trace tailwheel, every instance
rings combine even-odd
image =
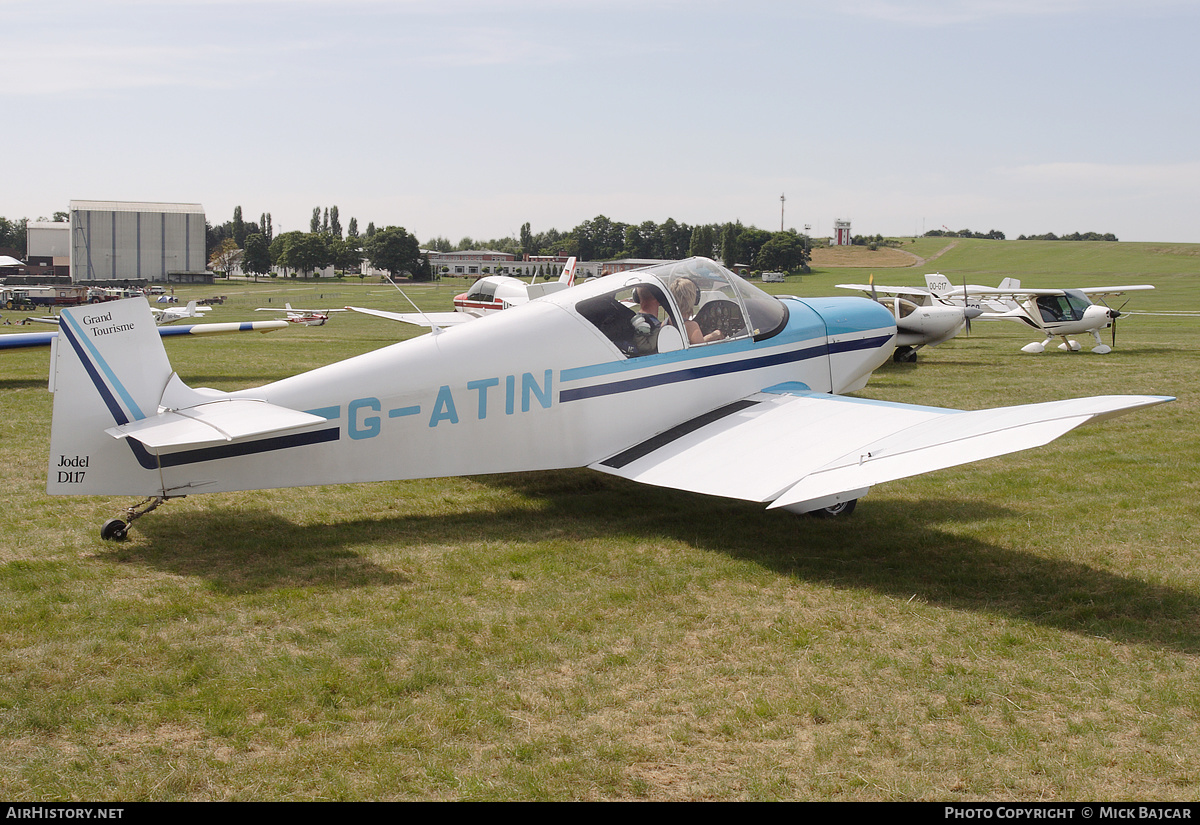
[[[117,518],[110,519],[104,523],[101,529],[101,539],[108,541],[121,541],[126,538],[133,521],[154,510],[167,500],[167,496],[151,496],[136,505],[126,508],[124,520]]]
[[[127,537],[128,527],[129,525],[121,519],[114,518],[106,521],[101,528],[101,538],[106,541],[122,541]]]

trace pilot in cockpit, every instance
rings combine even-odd
[[[672,281],[668,287],[675,300],[683,320],[684,330],[689,344],[697,344],[706,343],[723,339],[725,335],[721,330],[715,329],[705,335],[697,322],[692,319],[699,296],[699,290],[693,281],[683,277],[679,277]]]

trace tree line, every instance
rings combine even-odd
[[[622,259],[676,260],[692,256],[712,257],[731,267],[742,265],[761,270],[795,271],[805,269],[810,258],[811,239],[792,230],[773,232],[737,223],[690,225],[669,218],[663,222],[622,223],[600,214],[565,232],[552,228],[535,234],[528,222],[522,225],[519,235],[484,240],[466,236],[455,243],[444,237],[432,237],[423,249],[440,252],[486,249],[512,254],[519,259],[528,256],[573,256],[587,261]],[[405,272],[420,280],[434,275],[421,246],[402,226],[377,229],[372,222],[360,236],[356,218],[350,218],[344,233],[338,206],[313,209],[308,232],[294,231],[273,235],[270,213],[263,213],[257,223],[245,220],[238,206],[231,221],[208,227],[208,254],[214,268],[227,271],[239,263],[245,273],[267,275],[275,266],[293,269],[307,274],[327,266],[346,271],[358,269],[364,260],[395,275]]]
[[[1048,233],[1040,235],[1020,235],[1017,240],[1079,241],[1100,241],[1117,242],[1118,238],[1112,233],[1102,233],[1090,232],[1082,233],[1076,232],[1069,235],[1058,236],[1053,233]]]

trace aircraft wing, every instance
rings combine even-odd
[[[391,320],[427,327],[435,325],[441,327],[451,326],[469,321],[476,320],[479,316],[464,312],[453,311],[420,313],[400,313],[374,309],[349,306],[346,309]]]
[[[156,327],[160,337],[195,336],[255,331],[264,333],[288,327],[287,321],[257,321],[253,322],[235,322],[212,324],[200,324]],[[46,347],[50,346],[58,335],[57,331],[29,333],[0,334],[0,350]]]
[[[1089,296],[1098,295],[1118,295],[1134,291],[1154,290],[1154,285],[1127,285],[1125,286],[1101,287],[1094,287],[1082,288],[1078,290]]]
[[[931,293],[928,289],[913,287],[899,287],[865,284],[837,284],[836,288],[862,291],[868,295],[875,293],[900,296],[912,296],[922,298],[929,298]]]
[[[679,425],[594,464],[592,468],[648,484],[765,503],[804,511],[819,509],[863,494],[874,484],[1040,446],[1082,424],[1172,400],[1161,396],[1104,396],[967,412],[814,393],[802,385],[784,385],[758,393]]]
[[[288,322],[280,320],[259,321],[212,323],[160,327],[158,331],[162,338],[190,335],[205,335],[255,331],[264,333],[289,327]]]

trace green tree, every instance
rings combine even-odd
[[[530,223],[526,222],[521,226],[520,233],[520,246],[524,255],[529,256],[535,253],[533,236]]]
[[[243,218],[242,208],[240,205],[235,207],[233,218],[232,233],[232,238],[234,242],[239,249],[244,247],[247,230]]]
[[[728,268],[732,268],[739,262],[740,248],[739,240],[743,230],[740,221],[736,223],[726,223],[722,229],[721,238],[721,256],[723,264]]]
[[[232,238],[226,238],[220,242],[211,254],[209,264],[215,271],[223,272],[228,277],[229,272],[237,265],[241,258],[241,250]]]
[[[431,276],[427,259],[423,265],[418,241],[402,227],[387,227],[377,231],[364,242],[363,251],[367,259],[377,268],[387,271],[394,278],[405,272],[411,273],[417,279],[427,279]]]
[[[320,233],[304,233],[297,231],[281,233],[270,245],[271,258],[276,265],[299,271],[307,277],[316,269],[331,264],[331,252],[324,236]]]
[[[752,226],[742,231],[739,235],[738,242],[740,262],[754,266],[758,266],[757,261],[760,250],[772,238],[772,233]]]
[[[271,261],[268,242],[265,236],[260,232],[254,232],[246,236],[242,260],[243,271],[254,275],[256,281],[258,275],[265,275],[269,273],[271,268]]]
[[[335,268],[345,271],[353,271],[358,272],[363,257],[361,240],[355,236],[351,236],[344,239],[335,237],[328,239],[332,254],[332,262]]]
[[[806,253],[804,239],[795,233],[786,231],[773,234],[769,240],[761,247],[755,260],[755,264],[759,269],[790,272],[801,268],[806,262]]]

